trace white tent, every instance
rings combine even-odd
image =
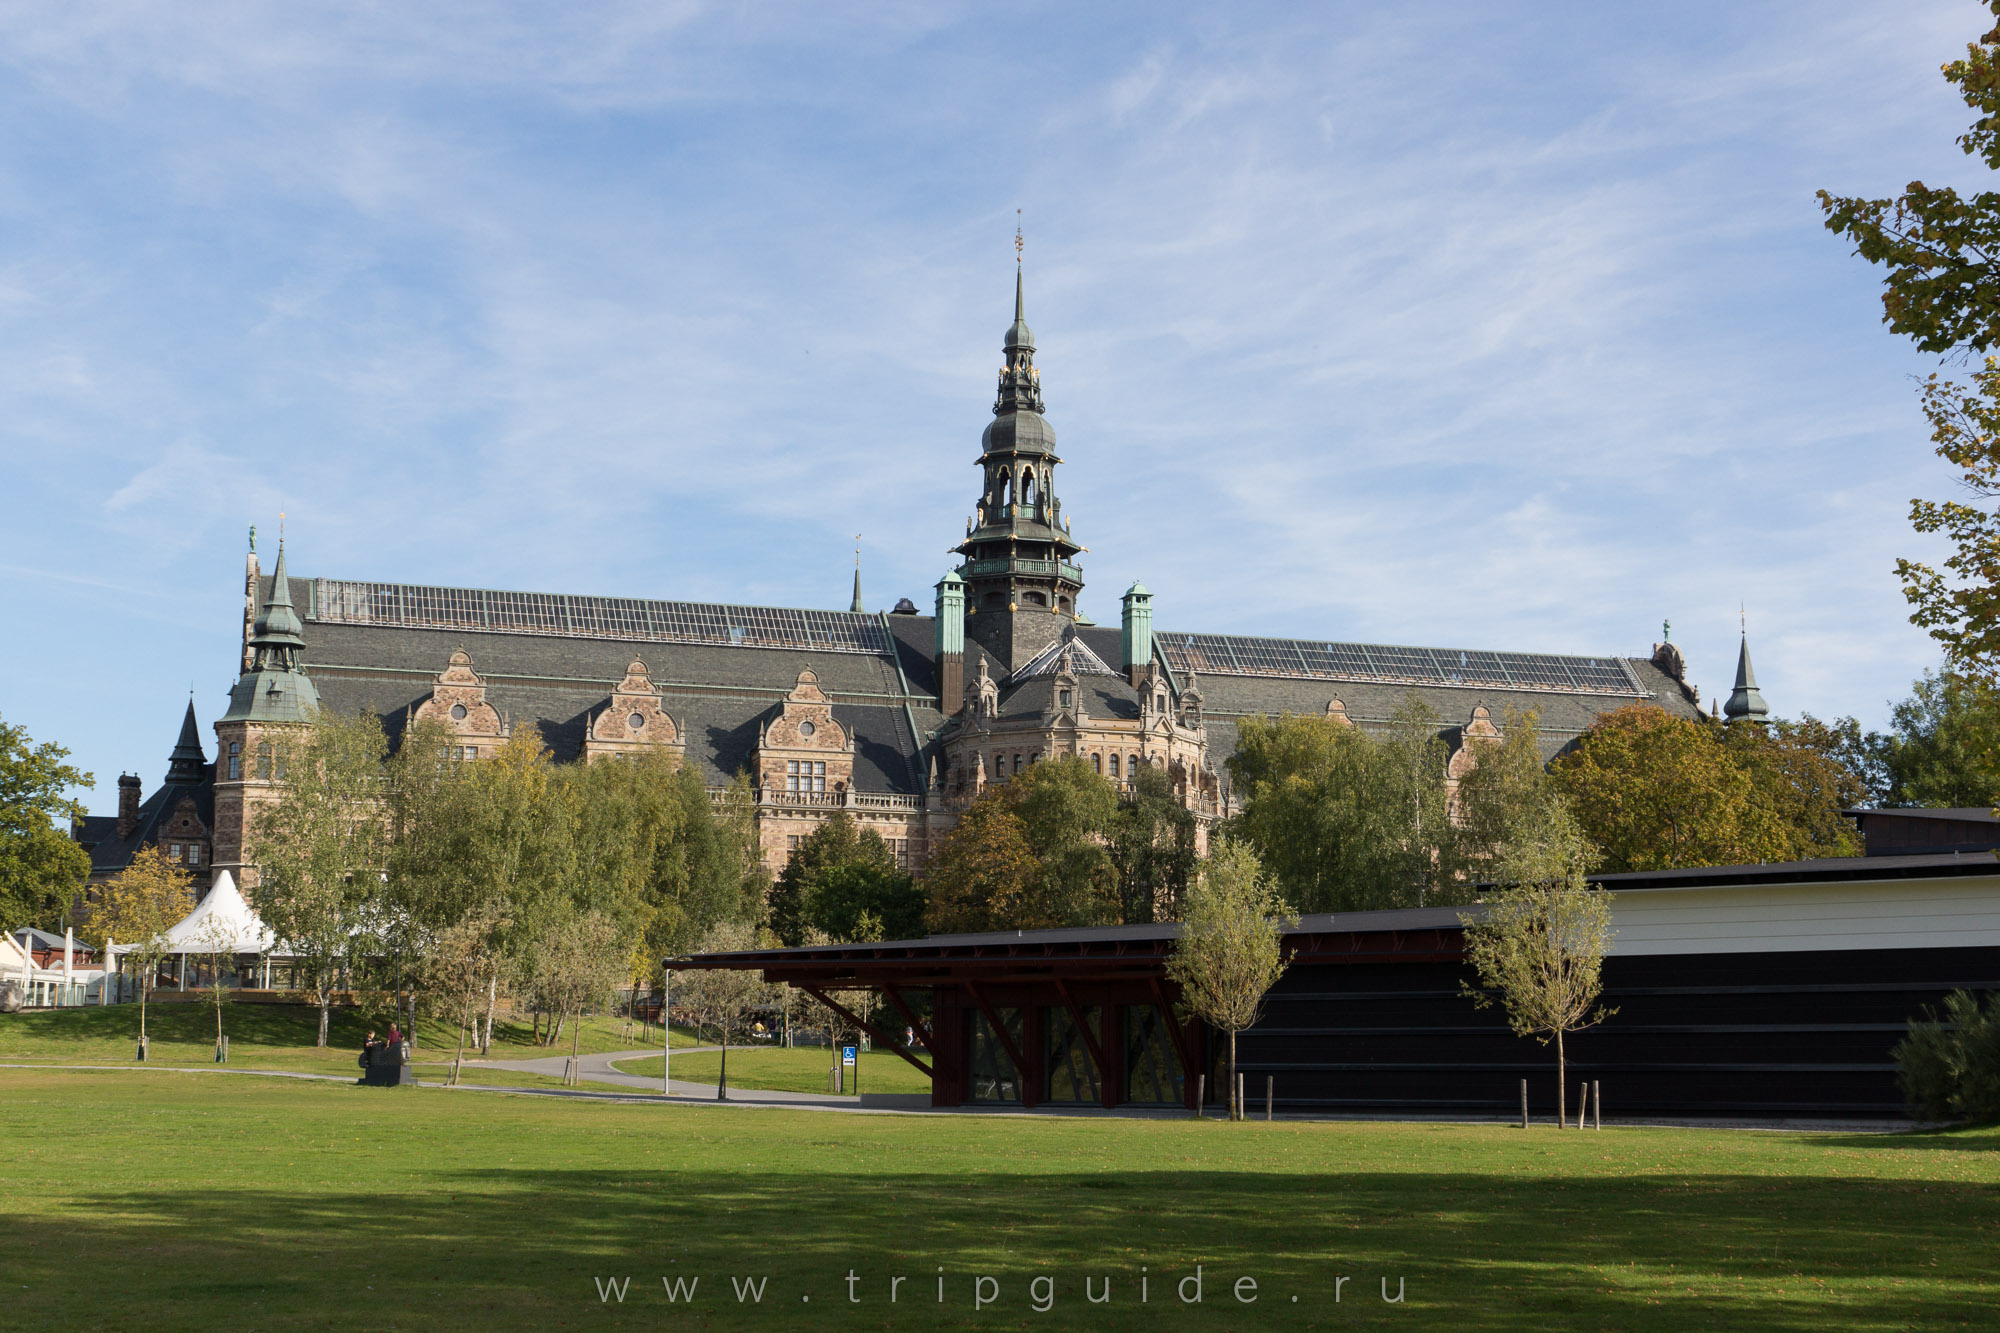
[[[209,892],[190,913],[167,932],[168,953],[179,955],[215,952],[219,941],[226,951],[241,954],[262,954],[270,951],[276,942],[275,937],[241,895],[230,871],[219,872]]]

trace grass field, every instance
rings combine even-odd
[[[1981,1131],[1892,1137],[1608,1128],[1600,1133],[1490,1126],[850,1115],[689,1105],[625,1105],[427,1089],[393,1090],[198,1073],[0,1071],[0,1142],[7,1152],[0,1282],[12,1329],[595,1328],[1360,1328],[1879,1329],[1992,1327],[2000,1288],[2000,1133]],[[1033,1313],[1029,1283],[1040,1274],[1054,1280],[1053,1312]],[[737,1302],[730,1279],[766,1279],[762,1304]],[[1203,1303],[1183,1306],[1174,1292],[1201,1265]],[[630,1279],[624,1302],[600,1300],[599,1279]],[[1086,1303],[1084,1280],[1112,1282],[1109,1304]],[[978,1277],[992,1278],[996,1303],[974,1310]],[[1237,1303],[1239,1278],[1256,1279],[1255,1304]],[[663,1278],[693,1296],[670,1304]]]
[[[828,1092],[828,1068],[838,1054],[823,1048],[748,1047],[730,1049],[727,1065],[731,1087],[822,1093]],[[880,1051],[859,1052],[859,1090],[868,1093],[930,1093],[930,1080],[898,1056]],[[718,1076],[720,1053],[705,1052],[673,1056],[673,1078],[714,1084]],[[661,1076],[663,1061],[659,1056],[619,1061],[620,1072],[656,1078]],[[847,1084],[850,1094],[855,1090],[854,1071],[850,1069]]]
[[[316,1048],[317,1010],[308,1006],[243,1004],[224,1007],[223,1028],[230,1037],[231,1067],[355,1075],[358,1049],[370,1028],[387,1032],[387,1015],[337,1008],[330,1016],[328,1048]],[[20,1013],[0,1017],[0,1061],[103,1064],[134,1064],[138,1017],[136,1004]],[[213,1068],[215,1016],[206,1004],[173,1003],[148,1005],[149,1064]],[[586,1018],[580,1043],[583,1053],[597,1053],[657,1044],[659,1028],[650,1026],[643,1037],[617,1017]],[[496,1022],[491,1059],[520,1059],[569,1054],[568,1032],[558,1047],[537,1047],[527,1023]],[[451,1025],[423,1018],[419,1023],[413,1057],[419,1062],[450,1061],[457,1035]],[[674,1045],[692,1045],[692,1037],[676,1028]],[[479,1076],[482,1082],[498,1081],[496,1072]]]

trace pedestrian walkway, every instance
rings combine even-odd
[[[731,1084],[726,1101],[745,1105],[810,1106],[834,1109],[928,1110],[931,1105],[927,1094],[868,1094],[853,1096],[745,1088]],[[661,1079],[630,1074],[616,1068],[619,1062],[657,1057],[662,1053],[654,1047],[578,1056],[580,1081],[660,1095]],[[554,1056],[517,1060],[465,1062],[461,1082],[481,1068],[562,1077],[570,1056]],[[666,1097],[718,1101],[716,1084],[672,1079]],[[676,1047],[672,1057],[718,1052],[719,1046]]]

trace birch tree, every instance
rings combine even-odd
[[[125,943],[124,956],[136,969],[139,995],[139,1044],[146,1044],[147,1001],[168,952],[167,932],[186,915],[194,903],[190,875],[177,862],[171,861],[157,844],[141,847],[128,867],[109,882],[93,920],[99,929]]]
[[[1558,1124],[1566,1119],[1566,1034],[1598,1024],[1616,1012],[1599,1005],[1602,961],[1611,941],[1609,894],[1591,887],[1586,877],[1591,861],[1590,845],[1577,824],[1559,804],[1546,806],[1542,822],[1503,850],[1496,867],[1501,887],[1487,900],[1483,913],[1462,914],[1467,959],[1478,975],[1479,989],[1465,983],[1463,990],[1480,1008],[1501,1004],[1514,1033],[1556,1046]]]
[[[1282,929],[1293,916],[1253,849],[1246,843],[1226,840],[1217,847],[1185,895],[1182,928],[1166,965],[1167,976],[1181,987],[1181,1006],[1211,1026],[1229,1034],[1228,1091],[1231,1119],[1243,1116],[1237,1097],[1237,1034],[1258,1022],[1266,994],[1286,969],[1281,950]]]
[[[380,720],[371,713],[322,713],[302,736],[282,739],[283,759],[276,769],[276,799],[257,813],[248,857],[258,868],[247,897],[297,965],[299,975],[320,1011],[316,1045],[326,1047],[333,994],[347,984],[353,963],[367,952],[367,928],[373,924],[386,854],[381,775],[387,748]]]

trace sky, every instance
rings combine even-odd
[[[867,606],[930,602],[977,492],[976,458],[1011,309],[1016,223],[1065,512],[1086,547],[1083,612],[1113,624],[1121,590],[1143,577],[1161,628],[1487,649],[1646,656],[1669,619],[1705,700],[1731,685],[1741,616],[1772,708],[1879,725],[1937,652],[1907,620],[1894,560],[1940,554],[1906,522],[1911,497],[1952,493],[1916,405],[1914,380],[1937,366],[1880,326],[1880,275],[1823,228],[1813,191],[1889,196],[1910,180],[1988,187],[1954,143],[1969,115],[1937,71],[1992,21],[1973,0],[1740,4],[805,4],[12,2],[0,27],[0,718],[69,748],[108,811],[122,770],[158,783],[191,692],[209,748],[235,672],[246,529],[256,524],[267,565],[283,511],[294,572],[352,579],[844,609],[858,535]]]

